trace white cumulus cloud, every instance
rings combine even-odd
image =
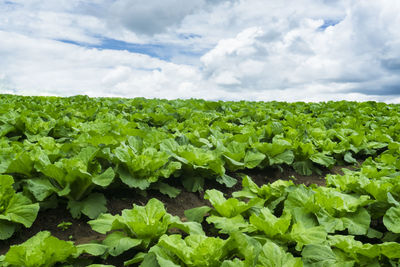
[[[197,0],[191,1],[169,0],[164,1],[146,0],[102,0],[88,1],[84,0],[56,1],[45,0],[13,1],[0,1],[0,93],[11,93],[41,95],[63,95],[86,94],[93,96],[107,96],[177,98],[231,99],[305,101],[338,100],[371,100],[400,102],[400,90],[400,2],[396,0],[333,1],[321,0],[277,1],[267,0]]]

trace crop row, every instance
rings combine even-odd
[[[400,205],[400,127],[399,106],[372,102],[283,103],[275,102],[211,102],[200,100],[166,100],[91,98],[80,96],[68,98],[0,95],[0,240],[8,239],[22,226],[29,228],[35,220],[40,209],[55,207],[58,202],[64,202],[73,217],[87,216],[93,229],[107,236],[103,242],[78,245],[52,237],[49,232],[42,232],[24,244],[12,247],[5,256],[0,256],[0,263],[19,266],[51,266],[56,262],[67,262],[76,266],[82,259],[81,254],[90,254],[98,261],[96,257],[114,257],[126,252],[132,253],[132,259],[126,263],[147,266],[272,266],[312,266],[395,265],[399,263]],[[154,189],[173,198],[180,193],[180,185],[190,192],[203,191],[204,183],[211,179],[232,188],[238,181],[228,174],[250,169],[265,169],[289,167],[303,175],[319,173],[336,165],[358,165],[361,159],[365,160],[359,170],[344,171],[344,175],[326,175],[327,187],[295,185],[291,182],[279,181],[259,187],[248,177],[243,177],[243,189],[228,199],[218,190],[206,190],[205,197],[211,205],[186,211],[187,223],[167,213],[161,202],[152,199],[145,207],[137,206],[116,216],[107,213],[104,190],[126,187],[138,192]],[[47,247],[66,246],[60,251],[48,250],[49,255],[61,255],[49,260]]]
[[[157,266],[335,266],[397,266],[400,262],[400,184],[399,163],[393,159],[399,156],[400,143],[374,160],[370,158],[364,162],[359,170],[349,171],[342,175],[330,175],[326,176],[328,187],[296,185],[291,181],[279,181],[258,186],[247,175],[242,178],[242,190],[232,193],[233,197],[227,199],[222,192],[214,189],[205,191],[205,197],[212,205],[197,207],[184,212],[188,221],[182,222],[179,218],[168,214],[160,200],[152,199],[144,206],[134,205],[132,209],[123,210],[120,215],[102,214],[97,218],[88,222],[93,230],[106,235],[105,240],[75,246],[71,241],[63,241],[51,236],[49,232],[41,232],[21,245],[12,246],[6,255],[0,256],[3,266],[51,266],[60,261],[66,266],[89,266],[90,261],[99,262],[108,257],[117,257],[123,254],[130,256],[124,265]],[[90,266],[109,266],[96,263]],[[92,256],[82,257],[85,253]]]
[[[399,106],[372,102],[363,103],[335,102],[308,104],[304,103],[252,102],[210,102],[199,100],[165,100],[88,98],[83,96],[67,98],[45,97],[26,97],[3,95],[0,100],[0,174],[12,175],[16,182],[15,188],[23,187],[33,202],[54,202],[56,198],[68,202],[68,207],[73,217],[79,217],[83,214],[93,218],[105,211],[105,197],[96,191],[103,188],[125,186],[139,190],[156,189],[172,197],[178,194],[179,190],[171,186],[177,179],[189,192],[202,191],[206,179],[214,179],[230,188],[238,181],[227,173],[248,169],[280,168],[284,165],[288,165],[301,174],[308,175],[336,165],[355,164],[357,159],[376,155],[386,150],[390,144],[400,141]]]

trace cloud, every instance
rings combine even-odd
[[[95,35],[100,32],[105,30],[105,22],[91,15],[79,13],[68,12],[78,5],[77,1],[57,1],[56,5],[54,1],[38,1],[32,0],[30,1],[8,1],[13,4],[0,5],[0,30],[11,32],[17,32],[28,36],[42,38],[55,39],[72,40],[76,42],[89,43],[98,43],[99,39]]]
[[[233,0],[193,0],[189,1],[175,0],[165,0],[161,1],[157,0],[115,0],[110,6],[110,11],[108,14],[109,23],[117,27],[121,24],[128,29],[138,34],[151,35],[162,33],[171,27],[178,27],[179,25],[187,16],[198,13],[204,10],[209,10],[214,6],[224,2],[230,2]]]
[[[280,1],[248,0],[217,1],[205,0],[184,1],[172,0],[159,1],[151,0],[102,0],[88,1],[80,0],[42,1],[36,0],[24,1],[18,0],[0,4],[0,92],[13,92],[25,94],[48,94],[61,95],[88,94],[92,96],[106,96],[178,98],[196,97],[210,99],[239,100],[243,99],[254,100],[312,101],[333,100],[372,100],[400,102],[400,33],[397,28],[400,23],[400,2],[395,0],[335,1],[322,0]]]
[[[251,76],[259,74],[257,71],[264,66],[264,63],[254,59],[260,54],[260,50],[257,46],[256,42],[258,41],[255,39],[263,34],[261,28],[255,27],[253,28],[249,28],[240,33],[234,38],[225,39],[220,41],[217,46],[203,56],[201,60],[204,65],[205,72],[208,78],[220,85],[240,85],[242,84],[241,80],[246,76]],[[248,72],[249,68],[253,71]],[[236,62],[241,59],[241,62]],[[259,66],[253,66],[255,65],[261,65]]]
[[[293,23],[285,17],[266,24],[261,21],[257,27],[250,27],[242,31],[234,37],[220,40],[217,45],[201,58],[206,77],[221,86],[227,91],[252,91],[263,93],[267,99],[271,91],[280,90],[287,94],[287,100],[296,98],[292,91],[297,88],[303,96],[312,93],[317,94],[320,99],[332,98],[334,94],[363,94],[371,96],[382,95],[400,95],[399,85],[400,75],[398,69],[400,65],[398,60],[400,33],[395,30],[396,25],[400,25],[398,9],[391,9],[396,1],[385,1],[385,6],[371,1],[363,1],[348,7],[342,19],[333,23],[314,16],[312,11],[304,11],[303,16],[296,15]],[[317,91],[310,88],[319,88]]]
[[[177,89],[187,87],[198,82],[201,77],[196,69],[190,66],[174,64],[144,55],[132,53],[125,51],[90,49],[51,40],[31,38],[18,34],[0,31],[0,39],[3,40],[0,49],[0,54],[2,58],[0,65],[4,77],[8,77],[19,94],[61,95],[88,94],[94,96],[105,96],[109,95],[131,97],[139,96],[177,98]],[[190,98],[190,94],[183,96]]]
[[[193,43],[198,40],[202,37],[191,32],[174,32],[167,33],[166,30],[174,26],[176,28],[184,17],[196,11],[215,5],[221,1],[198,0],[183,2],[175,0],[157,1],[143,1],[107,0],[85,1],[81,0],[59,1],[55,2],[50,0],[31,0],[29,1],[9,1],[5,3],[0,3],[0,30],[22,34],[31,37],[42,39],[50,39],[91,48],[125,50],[146,54],[155,57],[182,62],[186,60],[193,63],[192,57],[199,57],[199,53],[204,53],[204,47],[199,47]],[[156,32],[158,37],[153,37]]]
[[[152,0],[138,0],[134,1],[124,0],[118,0],[111,7],[111,14],[113,21],[116,17],[119,22],[132,31],[139,34],[146,34],[151,35],[163,32],[169,27],[177,24],[185,17],[199,8],[204,4],[204,0],[179,1],[181,0],[166,0],[162,1]]]
[[[0,75],[0,93],[9,94],[13,94],[17,93],[10,81],[8,77],[3,74],[4,75]]]

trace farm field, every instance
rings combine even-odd
[[[67,98],[0,95],[0,266],[294,266],[400,266],[400,105],[369,102],[284,103],[280,102],[213,102],[201,100],[177,100],[71,97]]]

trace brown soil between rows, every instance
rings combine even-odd
[[[72,241],[76,244],[88,243],[92,241],[101,241],[105,236],[94,231],[90,227],[87,223],[88,219],[84,216],[79,219],[73,219],[65,206],[61,204],[55,209],[50,209],[39,212],[38,216],[31,228],[27,229],[23,228],[16,232],[12,238],[0,242],[0,255],[5,254],[11,245],[20,244],[39,232],[46,230],[59,239]],[[194,193],[186,191],[183,187],[176,186],[183,191],[175,198],[171,198],[157,191],[149,190],[146,196],[140,194],[136,191],[128,188],[110,190],[105,192],[109,214],[119,214],[124,209],[131,209],[133,204],[141,205],[145,205],[149,199],[156,198],[163,202],[167,210],[170,214],[179,216],[183,221],[187,220],[184,216],[184,211],[192,208],[211,204],[203,198],[205,192],[198,192]],[[325,169],[321,175],[314,174],[310,176],[305,176],[297,174],[294,170],[288,167],[282,171],[278,169],[248,170],[242,173],[249,175],[255,183],[259,185],[270,183],[279,179],[286,180],[291,179],[297,184],[306,184],[304,185],[316,184],[321,186],[325,185],[325,176],[330,173],[335,174],[341,174],[341,168],[355,168],[352,166],[336,166],[329,170]],[[232,193],[241,189],[241,177],[239,173],[230,173],[230,175],[238,179],[238,183],[233,188],[228,188],[218,183],[214,180],[206,180],[205,186],[205,190],[214,188],[223,192],[228,198]],[[63,222],[72,222],[71,226],[64,230],[57,226]],[[119,266],[119,263],[112,260],[108,260],[103,263],[110,263]]]

